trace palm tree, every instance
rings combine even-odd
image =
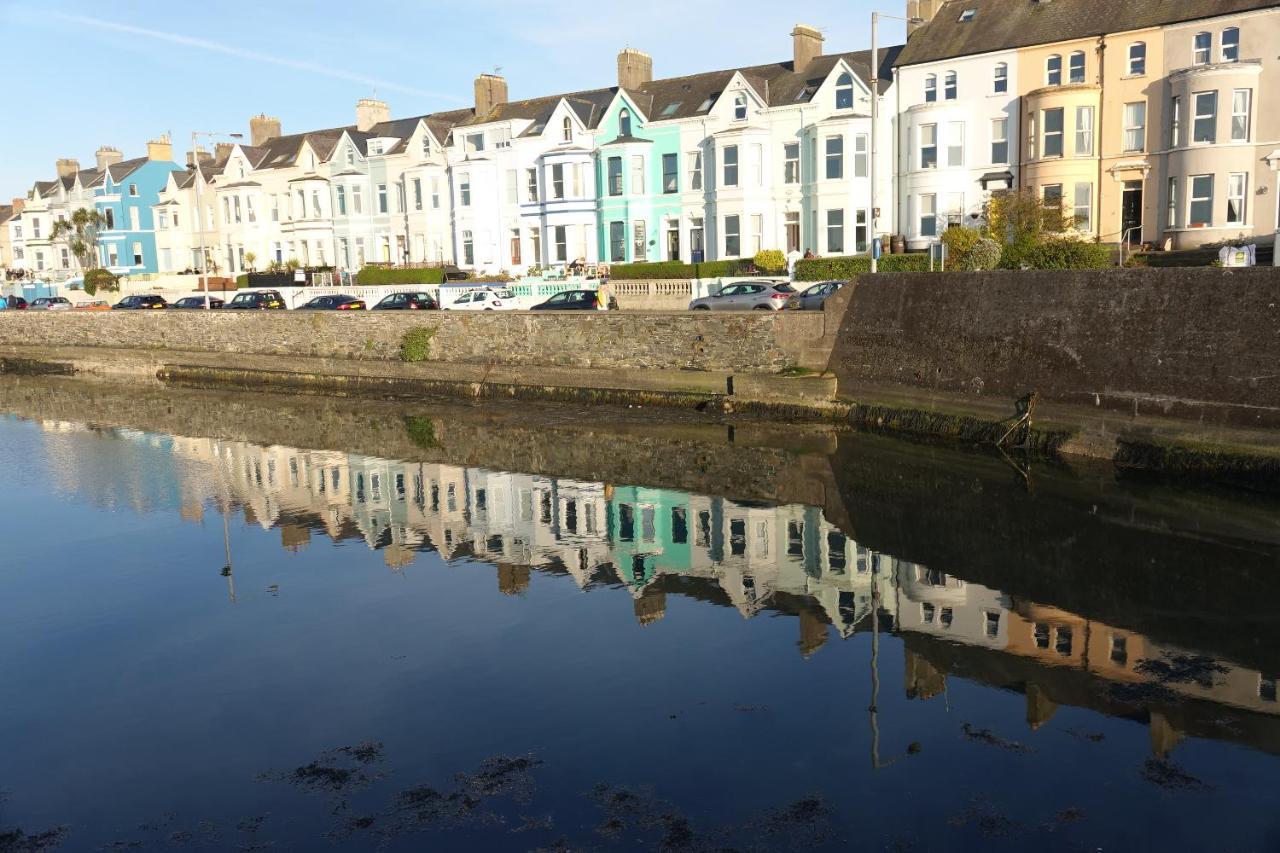
[[[100,211],[81,208],[73,213],[69,219],[60,219],[54,222],[50,236],[51,242],[64,242],[83,270],[89,270],[99,265],[98,247],[99,243],[99,231],[104,227],[104,220]]]

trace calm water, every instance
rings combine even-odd
[[[1169,487],[1118,482],[1109,472],[1033,471],[1030,483],[1003,461],[866,437],[826,438],[826,453],[718,438],[694,423],[669,447],[652,421],[609,436],[569,423],[523,430],[486,414],[411,412],[352,403],[256,400],[248,412],[176,390],[171,405],[122,393],[99,406],[111,424],[83,424],[86,395],[28,384],[0,391],[0,519],[0,682],[0,849],[776,850],[941,849],[1269,850],[1278,848],[1280,550],[1274,503],[1230,495],[1196,496]],[[536,475],[484,467],[523,454]],[[617,470],[648,470],[653,480],[614,481]],[[323,445],[281,445],[280,431]],[[398,459],[354,452],[384,447]]]

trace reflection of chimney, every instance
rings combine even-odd
[[[384,564],[394,571],[400,571],[414,563],[415,555],[412,550],[402,545],[393,543],[383,550]]]
[[[103,146],[98,149],[95,153],[97,169],[101,171],[106,169],[110,166],[122,162],[123,156],[119,150],[113,147]]]
[[[376,125],[390,120],[389,105],[384,101],[368,98],[359,99],[356,106],[356,119],[357,129],[362,132],[368,132]]]
[[[635,615],[640,626],[648,626],[660,620],[665,616],[666,596],[665,591],[650,586],[643,591],[640,597],[635,599],[633,603]]]
[[[73,176],[80,171],[80,165],[78,160],[73,158],[64,158],[56,161],[56,168],[57,174],[60,178]]]
[[[269,117],[264,114],[260,114],[250,119],[250,144],[255,147],[261,146],[282,135],[282,125],[280,119],[275,117]]]
[[[1028,683],[1025,690],[1027,723],[1033,731],[1038,729],[1052,718],[1058,708],[1057,703],[1052,700],[1039,685]]]
[[[800,636],[798,647],[803,657],[808,658],[823,646],[828,638],[828,625],[815,613],[807,609],[801,611],[799,616]]]
[[[1159,758],[1166,758],[1185,736],[1176,729],[1162,713],[1151,711],[1150,716],[1149,729],[1152,751]]]
[[[500,592],[505,595],[518,595],[523,593],[528,589],[530,581],[530,567],[525,565],[516,565],[505,563],[498,563],[498,582]]]
[[[280,529],[282,546],[289,551],[298,552],[310,544],[310,529],[302,525],[292,524],[281,524]]]
[[[171,140],[167,133],[157,139],[148,141],[147,146],[147,160],[154,162],[163,162],[172,161],[173,156],[173,152]]]
[[[636,90],[653,80],[653,61],[650,55],[636,49],[626,48],[617,55],[618,84],[620,88]]]
[[[507,81],[503,77],[491,74],[481,74],[475,80],[474,86],[475,102],[475,112],[477,116],[484,116],[490,113],[495,107],[508,103],[508,90]]]
[[[905,667],[906,695],[908,699],[917,699],[928,700],[942,693],[946,686],[945,675],[923,657],[908,649],[905,653]]]
[[[814,59],[822,55],[824,37],[820,31],[810,26],[797,24],[791,33],[793,40],[793,70],[797,72],[803,72]]]

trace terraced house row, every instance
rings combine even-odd
[[[1280,120],[1264,109],[1277,63],[1265,54],[1280,26],[1277,0],[908,0],[912,31],[905,46],[882,49],[876,71],[869,51],[826,54],[819,30],[796,26],[789,60],[682,77],[655,79],[652,58],[634,49],[620,52],[612,86],[512,101],[504,77],[477,76],[472,107],[395,120],[382,100],[361,99],[352,125],[286,135],[278,118],[251,118],[249,140],[188,152],[186,169],[174,162],[167,139],[148,144],[148,158],[124,162],[112,148],[99,151],[96,170],[59,160],[57,180],[37,183],[26,198],[0,210],[0,265],[50,274],[74,271],[76,259],[47,238],[52,221],[88,204],[110,213],[100,261],[118,273],[175,272],[200,266],[201,235],[212,265],[226,274],[288,261],[356,269],[368,263],[444,263],[491,273],[573,263],[718,260],[753,256],[760,248],[839,256],[869,251],[873,235],[903,234],[911,248],[924,248],[949,227],[981,226],[983,205],[995,191],[1022,187],[1067,206],[1082,239],[1182,248],[1235,239],[1271,240],[1277,224],[1276,170],[1280,168]],[[873,90],[880,101],[878,127],[870,118]]]

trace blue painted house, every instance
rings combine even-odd
[[[172,145],[166,138],[148,143],[146,157],[123,161],[118,151],[103,149],[98,152],[102,168],[93,189],[95,207],[103,216],[105,225],[99,236],[101,264],[117,275],[133,275],[159,272],[153,215],[153,209],[172,172],[183,170],[172,159]]]

